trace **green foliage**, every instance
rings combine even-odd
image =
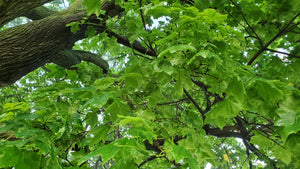
[[[92,23],[85,20],[80,23],[70,23],[72,33],[78,32],[81,25],[88,25],[87,38],[76,44],[73,48],[93,51],[104,56],[109,61],[111,72],[104,76],[101,69],[94,65],[84,62],[77,65],[78,70],[66,70],[54,64],[49,64],[32,72],[12,86],[0,89],[0,167],[5,168],[13,167],[17,169],[36,168],[162,168],[204,168],[209,163],[215,168],[247,168],[251,165],[255,168],[300,168],[300,100],[300,63],[299,58],[287,54],[297,55],[296,46],[299,39],[299,2],[295,0],[288,1],[246,0],[212,0],[178,1],[170,0],[163,2],[154,0],[144,1],[129,1],[115,0],[125,10],[119,16],[106,20],[107,31],[97,35]],[[100,0],[85,0],[83,4],[87,9],[88,14],[102,15]],[[120,37],[124,37],[131,43],[135,42],[155,55],[139,53],[133,45],[122,44]],[[262,48],[263,52],[250,64],[249,62]],[[113,38],[110,31],[122,36]]]

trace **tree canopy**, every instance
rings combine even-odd
[[[164,1],[152,0],[54,0],[0,0],[0,163],[0,168],[30,169],[49,168],[67,168],[71,169],[88,168],[144,169],[151,168],[232,168],[300,168],[300,12],[300,1],[296,0],[168,0]],[[24,21],[20,17],[26,17],[26,23],[19,23]]]

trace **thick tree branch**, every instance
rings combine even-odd
[[[42,6],[35,8],[24,12],[22,15],[23,16],[24,16],[32,20],[39,20],[47,17],[56,13],[58,12],[56,11],[54,11],[46,7]]]
[[[78,9],[71,10],[74,5],[72,5],[65,11],[59,12],[48,17],[26,24],[7,29],[0,32],[0,87],[6,86],[13,83],[28,73],[50,61],[54,57],[60,55],[59,53],[65,50],[70,50],[75,42],[86,37],[85,33],[87,26],[83,24],[81,28],[75,35],[70,32],[70,28],[65,26],[69,23],[74,22],[79,22],[86,14],[85,10],[76,10]],[[103,1],[102,5],[102,10],[108,11],[104,17],[102,18],[113,17],[124,10],[115,5],[113,1]],[[95,60],[96,57],[90,57],[92,55],[80,59],[96,63],[105,70],[106,70],[107,65],[99,60]],[[89,17],[89,21],[98,23],[99,21],[96,16],[93,15]],[[77,2],[81,5],[82,0],[74,2],[75,6]],[[38,19],[48,15],[42,15],[34,19]],[[74,60],[76,64],[78,61]],[[104,29],[98,31],[103,31]],[[81,52],[82,55],[84,52]]]
[[[42,5],[47,2],[50,2],[54,0],[21,0],[23,1],[17,0],[8,0],[4,1],[2,0],[0,4],[0,27],[1,27],[10,21],[22,15],[24,12]]]
[[[233,137],[238,138],[245,139],[245,137],[242,133],[238,132],[237,133],[238,127],[236,126],[226,126],[222,129],[218,128],[210,128],[210,126],[209,125],[205,125],[203,128],[206,132],[207,136],[208,135],[219,137]],[[237,131],[234,131],[235,130]]]
[[[89,52],[77,50],[63,50],[57,54],[57,56],[51,58],[50,61],[67,69],[75,69],[71,66],[78,64],[82,61],[85,61],[90,62],[102,68],[104,73],[107,73],[109,68],[109,67],[108,63],[99,56],[96,54],[91,53]]]
[[[80,20],[86,13],[78,13],[73,15],[53,17],[48,17],[37,21],[7,29],[0,32],[0,81],[1,85],[14,83],[14,82],[28,73],[39,67],[43,65],[52,57],[57,55],[61,51],[67,48],[71,49],[73,45],[80,37],[75,37],[65,25],[71,22]]]

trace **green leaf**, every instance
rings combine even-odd
[[[105,145],[94,151],[81,158],[78,163],[79,164],[80,164],[89,159],[93,157],[101,155],[103,165],[106,161],[107,161],[114,157],[120,150],[120,148],[119,147],[114,145],[115,144],[111,143],[106,145]]]
[[[281,133],[284,138],[287,138],[289,134],[298,133],[296,132],[300,131],[300,105],[300,101],[298,97],[292,95],[288,95],[280,104],[278,110],[277,108],[276,112],[278,116],[275,121],[275,126],[282,126],[283,128],[281,131]]]
[[[156,135],[150,130],[144,127],[133,127],[128,130],[130,131],[128,131],[131,136],[136,136],[146,140],[150,140],[148,141],[152,144],[153,141],[152,141],[155,137],[156,139]]]
[[[285,107],[284,106],[280,107],[280,108],[276,110],[277,115],[278,113],[279,118],[276,120],[275,125],[278,126],[286,126],[293,125],[295,123],[296,117],[296,112],[292,109],[288,108],[290,107]]]
[[[191,158],[192,156],[188,150],[187,150],[183,147],[176,145],[175,146],[174,144],[173,149],[172,151],[175,157],[175,160],[177,163],[181,160],[187,158]]]
[[[244,86],[242,82],[239,78],[235,76],[235,78],[234,76],[228,85],[228,88],[226,89],[226,93],[228,96],[232,96],[236,98],[238,101],[242,102],[244,101],[246,96],[246,92]]]
[[[176,46],[172,46],[168,48],[161,52],[158,56],[158,58],[162,57],[169,53],[172,53],[170,54],[175,53],[181,51],[186,51],[191,50],[189,51],[195,52],[197,49],[194,47],[190,45],[174,45]]]
[[[94,128],[90,131],[90,134],[94,135],[93,136],[93,138],[92,138],[90,143],[91,145],[99,143],[101,140],[105,141],[107,137],[107,133],[109,132],[110,126],[106,125],[101,125],[99,126],[98,126]]]
[[[126,84],[128,88],[133,89],[131,88],[135,89],[139,87],[141,84],[142,86],[143,80],[143,78],[141,74],[139,73],[128,73],[127,75],[126,73],[125,80],[125,84]]]
[[[155,18],[158,18],[166,14],[167,12],[168,14],[168,10],[169,9],[165,8],[165,2],[161,2],[159,3],[154,5],[150,4],[146,6],[145,6],[142,8],[144,12],[145,15],[151,15]]]
[[[66,25],[67,27],[71,27],[71,31],[73,34],[78,33],[76,32],[80,30],[79,24],[80,26],[80,23],[76,22],[72,22]]]
[[[89,15],[96,14],[96,16],[99,16],[101,14],[105,14],[105,11],[101,10],[101,1],[99,0],[84,0],[82,4],[87,8],[87,14]]]
[[[5,109],[7,111],[20,110],[25,111],[29,109],[28,105],[26,104],[28,103],[22,102],[18,102],[16,103],[7,103],[3,105],[3,109]]]
[[[7,146],[3,147],[3,145],[0,149],[0,165],[1,169],[3,167],[8,167],[15,166],[17,164],[21,157],[20,156],[21,152],[14,146]]]
[[[256,136],[255,134],[252,138],[251,136],[251,140],[250,142],[257,145],[262,146],[269,146],[273,145],[272,141],[267,139],[266,137],[261,135],[257,133],[256,132]]]
[[[0,122],[7,121],[13,119],[15,114],[13,112],[10,112],[2,114],[0,116]]]
[[[92,98],[83,105],[83,108],[87,108],[85,107],[89,106],[97,108],[100,108],[105,105],[108,100],[109,99],[114,97],[113,94],[109,93],[101,93],[101,94]]]
[[[205,59],[210,58],[216,55],[214,54],[216,53],[214,53],[209,50],[202,50],[200,51],[196,54],[195,54],[194,58],[196,56],[200,56],[204,58]]]
[[[122,120],[120,120],[119,124],[124,125],[131,124],[133,126],[140,127],[144,127],[148,130],[152,130],[152,129],[148,123],[143,119],[139,117],[135,117],[127,116],[118,115],[119,118],[122,118]]]
[[[40,167],[41,156],[40,156],[33,152],[25,151],[20,154],[20,158],[18,162],[16,163],[15,168],[18,169],[39,169]]]
[[[261,80],[263,79],[258,79],[252,84],[255,88],[257,91],[257,92],[266,102],[271,101],[276,101],[282,99],[282,91],[276,87],[275,83],[270,82],[272,81]]]
[[[89,125],[91,125],[91,127],[93,127],[97,124],[98,120],[98,118],[97,113],[93,112],[89,112],[86,117],[86,120]]]
[[[237,100],[232,97],[228,97],[230,98],[225,98],[223,101],[219,102],[215,105],[213,107],[207,114],[205,121],[205,124],[209,124],[212,123],[216,124],[219,128],[223,128],[228,122],[231,122],[227,120],[234,117],[237,115],[238,115],[239,111],[243,110],[243,107],[238,100]]]
[[[195,7],[199,9],[199,11],[203,11],[205,9],[209,7],[210,3],[210,1],[206,0],[195,0]]]
[[[275,157],[279,159],[284,162],[284,163],[288,165],[291,161],[292,160],[292,156],[293,154],[289,151],[279,146],[276,146],[275,149],[274,153]]]

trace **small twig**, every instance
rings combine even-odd
[[[67,148],[65,151],[66,152],[72,147],[73,143],[79,140],[80,140],[86,136],[89,131],[85,131],[83,135],[80,137],[76,139],[72,140],[67,140],[70,141],[71,141],[71,143]]]
[[[110,37],[114,36],[117,40],[117,42],[121,44],[131,48],[143,54],[145,54],[149,56],[156,57],[156,53],[153,51],[146,48],[142,46],[142,44],[137,41],[134,41],[132,44],[129,39],[118,34],[112,31],[107,28],[106,27],[106,31],[105,31],[108,35],[108,37]]]
[[[140,168],[145,164],[148,162],[153,160],[157,158],[161,158],[163,157],[153,155],[153,156],[148,157],[147,159],[138,165],[138,168]]]
[[[72,166],[73,166],[75,165],[70,162],[72,161],[69,161],[67,157],[65,158],[60,155],[57,156],[60,157],[60,158],[65,160]]]
[[[288,27],[284,33],[287,33],[295,29],[296,27],[297,29],[297,25],[298,26],[300,22],[297,22],[297,23]]]
[[[205,113],[199,106],[196,102],[187,91],[185,88],[183,88],[184,92],[189,99],[194,105],[201,114],[203,118],[204,121],[205,116],[204,115]]]
[[[120,139],[120,134],[119,125],[117,125],[116,128],[116,140]]]
[[[281,54],[290,56],[290,53],[282,52],[283,51],[279,51],[272,49],[268,48],[265,50],[271,51],[269,52],[280,53]]]
[[[207,95],[210,93],[207,91],[208,86],[209,87],[211,86],[206,85],[200,81],[196,81],[192,79],[193,83],[195,84],[203,90],[206,102],[206,106],[205,113],[209,111],[210,110],[212,105],[209,97],[211,96]]]
[[[264,135],[267,134],[263,131],[259,130],[256,130],[265,134],[260,134],[263,136],[277,145],[283,148],[283,149],[287,149],[285,147],[277,142],[275,142],[277,141],[271,138],[267,136],[269,135]]]
[[[258,40],[260,39],[257,39],[257,37],[251,35],[251,34],[247,28],[246,27],[246,26],[239,22],[237,18],[232,15],[229,11],[230,10],[227,10],[225,9],[232,18],[240,25],[241,25],[248,34],[250,36],[246,36],[245,39],[250,38],[248,37],[252,37]]]
[[[243,142],[246,148],[247,159],[245,161],[248,159],[249,161],[249,169],[250,169],[254,168],[252,166],[252,162],[250,158],[250,151],[246,145],[246,140],[243,139]]]
[[[249,143],[246,141],[242,142],[244,143],[245,147],[255,154],[259,159],[265,162],[275,169],[278,169],[275,164],[276,162],[271,159],[264,154],[259,151],[253,144]]]
[[[166,105],[173,104],[177,104],[190,99],[186,98],[183,98],[185,99],[176,100],[178,101],[173,101],[162,103],[157,103],[158,106]]]
[[[133,54],[137,56],[139,56],[148,60],[154,60],[151,58],[149,58],[141,54],[135,52],[133,48],[132,47]]]
[[[270,123],[273,124],[273,121],[272,120],[267,118],[263,116],[258,113],[247,111],[247,113],[254,114],[264,119]]]
[[[182,125],[186,127],[187,127],[187,125],[178,119],[168,118],[157,118],[155,121],[161,122],[163,120],[168,120],[173,121]]]
[[[261,53],[265,51],[272,42],[273,42],[279,37],[288,32],[285,31],[288,30],[289,27],[292,23],[300,14],[299,12],[298,14],[291,19],[276,35],[268,42],[252,57],[247,64],[247,65],[251,65],[258,57]]]
[[[142,5],[142,0],[139,0],[140,12],[141,17],[143,25],[145,31],[147,31],[145,19],[143,14]],[[149,45],[147,45],[150,49],[150,50],[154,52],[155,56],[156,57],[157,57],[156,53],[152,46],[152,44],[148,38],[148,41]]]
[[[256,38],[259,42],[261,46],[263,46],[263,42],[262,41],[252,27],[247,20],[245,15],[242,11],[240,7],[234,2],[232,1],[234,0],[229,0],[239,11],[241,14],[244,20],[250,29],[254,34]]]

